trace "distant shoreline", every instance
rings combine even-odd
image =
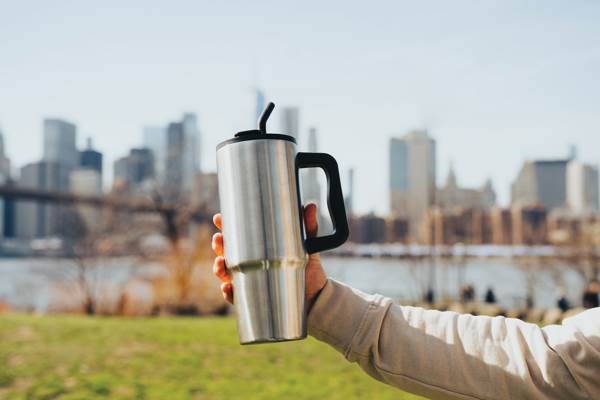
[[[454,258],[504,258],[509,259],[525,257],[558,258],[567,258],[581,253],[580,249],[573,247],[546,245],[527,246],[523,245],[458,244],[450,246],[444,245],[396,244],[389,243],[377,244],[364,244],[348,243],[341,247],[327,252],[326,254],[331,256],[367,258],[375,257],[390,258],[429,258],[433,257]],[[600,248],[597,248],[590,254],[600,258]]]

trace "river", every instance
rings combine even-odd
[[[457,297],[460,281],[474,285],[477,299],[481,299],[488,287],[492,287],[500,304],[506,307],[524,307],[528,285],[532,287],[535,306],[554,307],[561,286],[572,304],[579,304],[584,281],[578,273],[564,265],[538,266],[530,269],[518,265],[510,259],[469,259],[462,266],[454,262],[438,261],[433,268],[430,260],[416,262],[404,259],[372,258],[345,258],[324,256],[323,261],[327,274],[333,278],[369,293],[378,293],[405,301],[420,300],[433,274],[437,297]],[[0,298],[17,307],[46,311],[53,295],[53,287],[65,282],[73,282],[77,275],[75,264],[71,260],[38,258],[0,259]],[[121,283],[133,277],[147,277],[161,273],[161,267],[155,264],[137,265],[130,258],[103,260],[95,278],[113,283]]]

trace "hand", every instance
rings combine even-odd
[[[310,255],[305,269],[307,310],[310,310],[319,293],[325,285],[327,279],[321,264],[319,252]],[[228,302],[233,303],[234,297],[231,275],[226,266],[225,260],[223,256],[224,252],[223,237],[222,233],[218,232],[213,235],[212,242],[212,248],[216,255],[213,267],[213,273],[222,281],[221,288],[223,296]],[[310,238],[316,236],[318,228],[317,217],[317,206],[313,203],[309,203],[304,208],[304,220],[307,234]],[[214,214],[213,221],[216,227],[220,230],[222,225],[221,214]]]

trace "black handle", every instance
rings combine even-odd
[[[311,254],[338,247],[347,240],[349,233],[344,201],[337,162],[331,155],[324,153],[311,153],[301,152],[296,155],[296,176],[298,177],[298,172],[300,168],[320,167],[326,174],[328,190],[327,203],[334,230],[333,234],[320,237],[305,238],[305,247],[307,252]]]

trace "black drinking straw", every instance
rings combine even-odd
[[[275,106],[274,102],[269,102],[265,109],[262,113],[259,120],[259,129],[262,134],[266,134],[267,132],[266,127],[267,121]]]

